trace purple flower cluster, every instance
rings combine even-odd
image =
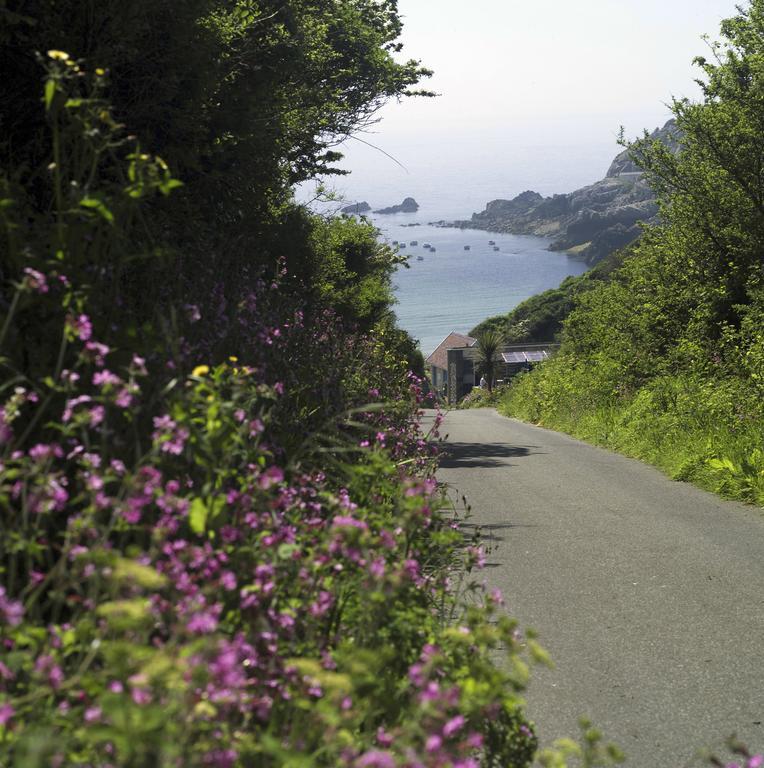
[[[129,763],[130,752],[169,743],[193,766],[251,765],[256,755],[325,755],[324,764],[352,766],[379,765],[473,768],[484,745],[480,728],[513,692],[510,681],[491,666],[489,653],[502,642],[514,652],[514,636],[491,629],[491,601],[470,607],[471,620],[456,632],[442,618],[468,611],[447,577],[480,559],[462,546],[462,537],[445,512],[432,473],[436,452],[418,425],[424,398],[422,381],[407,372],[373,336],[349,333],[333,313],[325,311],[308,322],[299,308],[279,305],[278,281],[261,281],[237,310],[237,320],[251,332],[238,355],[218,365],[176,360],[194,373],[157,405],[148,405],[142,390],[148,367],[143,356],[124,357],[97,339],[95,324],[85,312],[68,312],[64,323],[70,352],[43,401],[32,391],[16,390],[0,407],[2,526],[17,538],[0,542],[4,581],[0,587],[0,641],[9,661],[0,665],[0,761],[37,726],[53,729],[59,741],[50,764],[66,764],[68,752],[87,755],[87,764],[105,768]],[[329,362],[326,380],[307,382],[286,362],[304,349]],[[212,291],[212,304],[192,313],[210,319],[213,336],[229,325],[232,307],[221,290]],[[150,724],[157,742],[125,744],[118,732],[124,719]],[[27,444],[19,439],[16,423],[34,424],[36,408],[45,409],[46,423]],[[45,275],[27,274],[27,289],[44,296]],[[343,415],[350,406],[359,414],[351,423]],[[335,462],[346,451],[351,463]]]

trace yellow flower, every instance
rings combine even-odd
[[[233,363],[239,362],[238,361],[238,357],[234,356],[229,356],[229,361]]]
[[[105,70],[102,68],[96,68],[95,70],[95,74],[98,76],[102,76],[105,75]]]
[[[208,365],[200,365],[195,367],[192,372],[192,376],[198,377],[206,375],[210,369]]]
[[[48,56],[54,60],[65,61],[69,60],[69,55],[65,52],[58,50],[53,49],[47,52]]]

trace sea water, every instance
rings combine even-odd
[[[530,296],[559,285],[566,276],[582,274],[588,267],[582,262],[548,250],[548,241],[543,238],[429,226],[420,213],[373,217],[382,237],[389,243],[395,240],[407,244],[399,251],[408,258],[394,275],[395,310],[400,326],[418,339],[421,351],[428,356],[451,331],[466,332],[490,316],[505,313]],[[435,248],[435,253],[425,248],[425,242]],[[495,246],[489,245],[489,240],[495,241]]]
[[[400,253],[408,257],[406,265],[398,268],[394,276],[395,310],[400,326],[418,340],[423,355],[428,356],[451,331],[466,332],[490,316],[506,313],[531,296],[559,285],[567,276],[583,274],[588,265],[564,253],[548,251],[549,240],[540,237],[507,235],[477,230],[431,226],[430,222],[468,220],[473,212],[482,210],[490,199],[511,198],[529,188],[545,195],[569,192],[601,179],[618,149],[613,141],[585,147],[514,147],[468,155],[462,152],[436,164],[423,152],[421,161],[409,160],[405,171],[384,158],[350,156],[352,174],[332,181],[332,187],[344,200],[327,206],[336,212],[343,205],[367,200],[374,209],[400,204],[405,197],[414,197],[421,206],[416,214],[366,215],[379,228],[382,241],[405,243]],[[299,192],[303,200],[310,199],[310,187]],[[437,249],[434,253],[424,248],[425,242]],[[497,252],[488,240],[495,240]]]

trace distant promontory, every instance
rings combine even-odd
[[[535,235],[553,238],[550,250],[567,251],[584,259],[590,264],[594,264],[612,252],[633,242],[641,233],[640,222],[652,223],[656,220],[658,209],[654,193],[625,150],[615,158],[604,179],[574,192],[546,197],[532,191],[526,191],[511,200],[501,199],[490,201],[483,212],[473,214],[471,220],[454,222],[452,226],[516,234]],[[678,135],[675,123],[672,119],[662,128],[655,131],[650,138],[661,141],[674,151],[678,145]]]
[[[341,209],[341,213],[348,214],[362,214],[367,212],[371,210],[371,207],[368,202],[364,201],[362,202],[356,203],[346,206]]]
[[[413,197],[406,197],[401,204],[381,209],[374,211],[375,214],[385,214],[408,213],[416,213],[419,209],[419,205]]]

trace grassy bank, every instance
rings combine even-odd
[[[764,432],[764,419],[759,399],[739,381],[732,378],[711,379],[692,374],[662,375],[637,391],[621,392],[616,378],[603,377],[604,368],[596,368],[587,363],[576,363],[570,356],[561,355],[530,374],[519,377],[499,403],[501,413],[567,433],[581,439],[651,463],[674,479],[688,481],[726,497],[764,505],[764,453],[761,449],[761,437]]]

